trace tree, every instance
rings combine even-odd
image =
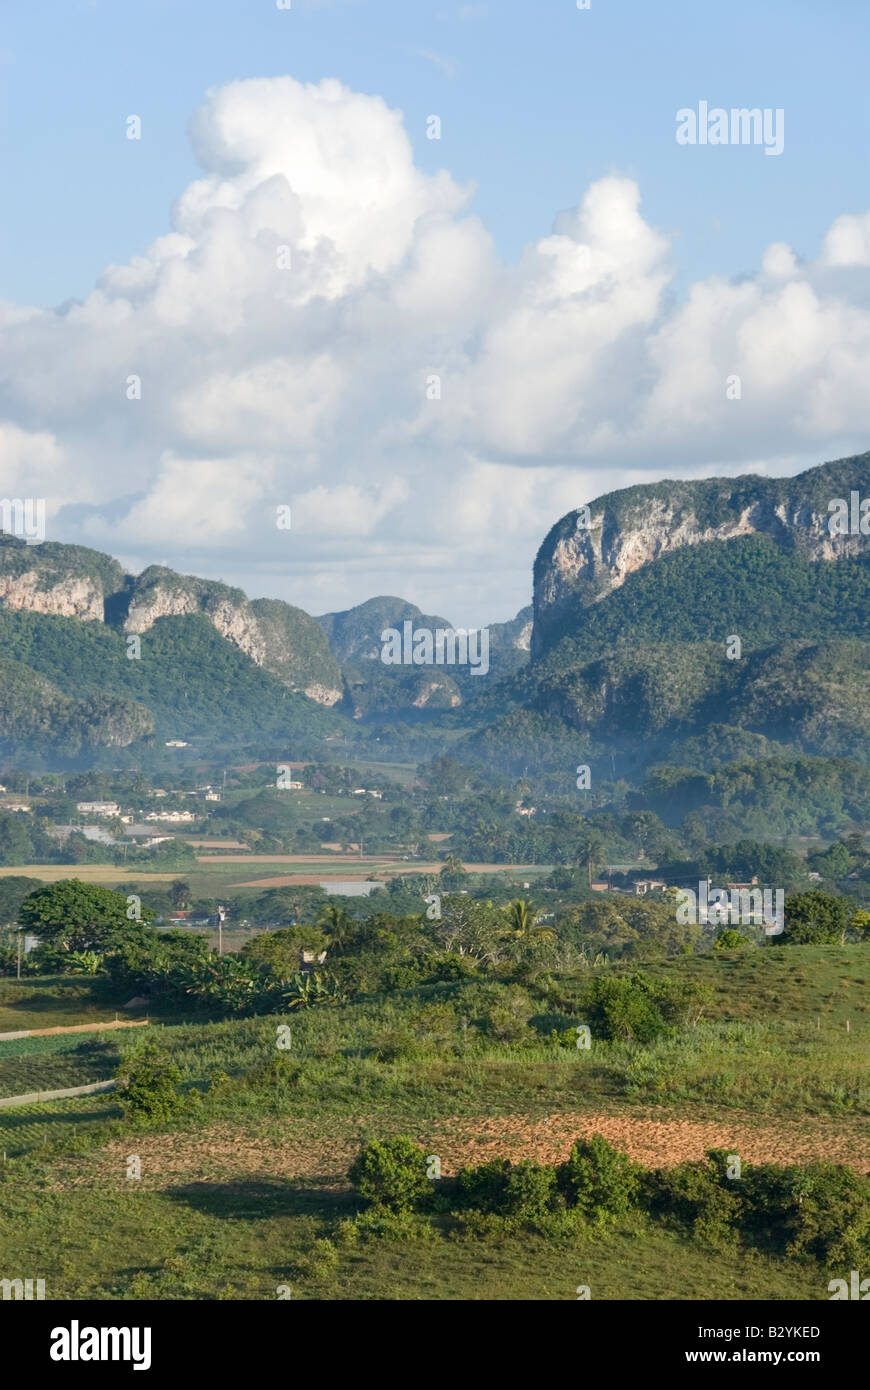
[[[585,834],[584,846],[582,852],[587,868],[588,882],[591,887],[594,870],[600,863],[604,852],[605,842],[602,833],[591,827]]]
[[[86,884],[73,878],[45,886],[28,895],[23,901],[19,913],[19,923],[24,930],[62,951],[107,951],[127,936],[133,936],[153,920],[153,913],[148,908],[140,907],[140,918],[133,920],[127,917],[127,901],[124,896],[100,885]]]
[[[20,908],[25,897],[32,892],[42,887],[42,881],[28,876],[16,875],[10,875],[0,878],[0,926],[8,926],[17,922]]]
[[[303,952],[307,952],[315,958],[326,951],[328,943],[324,934],[311,926],[284,927],[274,932],[260,933],[244,944],[239,957],[263,967],[276,979],[288,979],[299,971],[303,957]]]
[[[859,909],[853,917],[850,923],[850,930],[861,940],[870,940],[870,912],[864,909]]]
[[[784,944],[842,944],[855,909],[854,902],[850,899],[826,893],[814,889],[787,899],[785,907],[785,929],[783,937]]]
[[[329,936],[331,946],[339,952],[353,934],[356,922],[342,905],[331,902],[325,905],[317,920],[317,926],[326,930]]]
[[[502,952],[506,934],[503,914],[490,903],[482,903],[464,895],[452,895],[442,900],[441,917],[432,923],[433,934],[443,950],[460,955],[465,955],[478,960],[496,960]]]
[[[511,902],[505,910],[510,928],[514,935],[522,941],[526,942],[533,939],[552,941],[555,937],[555,933],[549,928],[538,924],[536,910],[532,902],[521,899],[516,899]]]
[[[169,1054],[154,1044],[149,1044],[136,1054],[123,1058],[117,1073],[120,1083],[117,1095],[126,1118],[135,1122],[166,1121],[175,1117],[183,1107],[184,1101],[177,1088],[182,1079],[182,1073]]]
[[[182,910],[190,905],[191,897],[191,891],[190,886],[185,880],[177,879],[171,883],[169,890],[169,897],[171,906],[178,910]]]

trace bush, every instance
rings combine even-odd
[[[515,1043],[528,1036],[528,1029],[526,1021],[518,1016],[509,1008],[502,1006],[493,1006],[485,1015],[483,1021],[485,1030],[488,1035],[503,1043]]]
[[[740,948],[746,945],[750,942],[750,938],[741,934],[736,928],[727,928],[721,931],[714,942],[714,950],[728,950]]]
[[[628,975],[605,975],[594,979],[584,1001],[586,1018],[595,1036],[606,1039],[647,1044],[663,1036],[674,1028],[694,1025],[700,1018],[709,993],[708,989],[693,982],[668,978],[655,979],[639,971]]]
[[[387,1063],[410,1059],[416,1055],[420,1049],[419,1040],[407,1025],[399,1024],[387,1028],[378,1033],[373,1040],[373,1054],[379,1061]]]
[[[525,1159],[515,1164],[506,1159],[497,1159],[475,1167],[468,1167],[462,1170],[457,1180],[456,1191],[459,1206],[482,1214],[530,1219],[539,1218],[558,1206],[555,1170],[551,1167]]]
[[[756,1243],[764,1243],[787,1255],[809,1254],[824,1263],[857,1263],[870,1258],[870,1181],[847,1167],[828,1163],[786,1167],[769,1164],[745,1169],[741,1185],[744,1197],[744,1229]]]
[[[634,1041],[646,1044],[652,1042],[666,1032],[667,1026],[653,995],[648,978],[638,973],[630,976],[607,975],[594,980],[586,1000],[586,1016],[594,1036],[610,1040]]]
[[[469,956],[456,953],[429,952],[420,957],[420,968],[426,978],[439,982],[450,982],[468,978],[479,973],[477,960]]]
[[[558,1205],[555,1170],[550,1166],[542,1165],[530,1160],[522,1160],[510,1167],[505,1188],[503,1214],[531,1219],[542,1216]]]
[[[185,1100],[176,1089],[182,1078],[181,1071],[168,1055],[155,1045],[149,1044],[138,1054],[122,1060],[117,1075],[123,1079],[117,1095],[126,1119],[138,1122],[159,1122],[168,1120],[178,1115],[185,1105]]]
[[[577,1207],[585,1217],[598,1221],[626,1214],[634,1204],[638,1193],[640,1168],[626,1155],[617,1150],[602,1135],[594,1134],[590,1140],[579,1139],[574,1143],[568,1160],[556,1169],[559,1188],[569,1206]]]
[[[651,1214],[673,1219],[688,1228],[695,1238],[717,1248],[732,1244],[736,1238],[741,1212],[741,1201],[737,1193],[738,1181],[725,1178],[720,1154],[710,1153],[705,1160],[688,1161],[671,1168],[660,1168],[645,1174],[642,1183],[642,1199]]]
[[[504,1206],[507,1177],[511,1164],[508,1159],[495,1159],[477,1166],[463,1168],[458,1176],[456,1187],[458,1202],[461,1207],[492,1214],[501,1212]]]
[[[425,1204],[432,1196],[431,1182],[427,1175],[426,1154],[409,1138],[402,1136],[382,1141],[374,1141],[362,1149],[349,1169],[349,1179],[360,1195],[372,1203],[395,1212],[406,1212]]]

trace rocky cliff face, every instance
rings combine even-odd
[[[161,617],[204,613],[221,636],[288,686],[318,703],[332,707],[343,697],[341,670],[331,654],[325,637],[317,622],[304,611],[278,600],[248,600],[243,592],[220,583],[181,575],[161,567],[150,567],[135,581],[123,629],[130,633],[144,633]]]
[[[251,608],[265,645],[266,655],[261,664],[292,688],[320,704],[331,707],[337,704],[343,697],[343,681],[340,666],[330,650],[325,634],[317,621],[304,611],[280,600],[260,599],[252,601]]]
[[[104,597],[100,586],[85,578],[68,577],[48,587],[43,587],[38,574],[31,572],[15,576],[0,573],[0,606],[13,610],[24,610],[59,616],[102,622]]]
[[[137,577],[126,575],[120,565],[109,557],[86,548],[46,542],[35,546],[0,532],[0,608],[99,622],[107,621],[127,633],[140,635],[148,632],[160,618],[204,613],[221,636],[288,686],[320,704],[333,707],[343,696],[341,671],[316,620],[301,610],[277,600],[250,601],[241,590],[153,565]]]
[[[264,664],[267,653],[266,644],[251,605],[242,591],[214,582],[181,575],[162,567],[154,566],[145,570],[134,584],[127,615],[123,625],[126,632],[136,634],[146,633],[159,618],[171,616],[185,616],[201,612],[207,616],[220,635],[231,642],[258,664]]]
[[[559,636],[564,625],[576,619],[577,609],[591,605],[622,585],[629,575],[682,547],[760,533],[816,562],[829,561],[870,551],[870,533],[832,534],[830,502],[842,498],[848,505],[856,491],[860,500],[870,499],[870,453],[815,468],[794,478],[770,479],[754,475],[694,482],[666,482],[637,486],[606,495],[561,519],[549,532],[536,558],[534,573],[534,626],[532,636],[532,657],[540,656]],[[864,523],[870,532],[869,516]]]
[[[109,596],[123,585],[123,569],[114,560],[82,547],[47,542],[32,546],[19,539],[0,533],[0,607],[99,622],[104,621],[104,606]]]

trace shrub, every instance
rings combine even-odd
[[[416,1012],[413,1022],[415,1034],[426,1044],[448,1045],[456,1040],[458,1031],[458,1018],[451,1004],[444,1002],[435,1002],[422,1007]]]
[[[557,1205],[556,1173],[551,1166],[542,1165],[530,1160],[522,1160],[510,1167],[505,1187],[503,1214],[533,1219],[542,1216]]]
[[[457,1180],[457,1195],[460,1206],[484,1213],[497,1213],[503,1210],[508,1173],[512,1164],[506,1159],[495,1159],[475,1167],[470,1166],[462,1169]]]
[[[464,979],[479,973],[477,960],[472,957],[455,953],[430,952],[420,958],[420,966],[426,977],[439,982],[450,982]]]
[[[736,1191],[737,1182],[726,1179],[717,1155],[709,1154],[705,1160],[688,1161],[671,1168],[660,1168],[645,1174],[642,1183],[642,1195],[644,1203],[652,1214],[671,1218],[690,1229],[695,1238],[718,1248],[734,1243],[741,1214],[741,1201]]]
[[[594,979],[584,1000],[586,1019],[596,1037],[647,1044],[666,1034],[672,1028],[694,1025],[701,1016],[709,994],[708,989],[693,982],[668,978],[655,979],[639,971],[629,975],[604,975]]]
[[[843,1262],[855,1264],[870,1257],[870,1181],[847,1167],[830,1163],[817,1163],[801,1166],[761,1165],[744,1170],[741,1186],[744,1194],[744,1228],[755,1242],[763,1242],[788,1255],[808,1254],[827,1264]]]
[[[457,1180],[456,1191],[459,1206],[482,1214],[531,1219],[543,1216],[558,1205],[555,1170],[527,1159],[514,1164],[508,1159],[497,1159],[475,1167],[468,1167],[462,1170]]]
[[[182,1078],[180,1069],[163,1050],[150,1043],[138,1054],[122,1060],[117,1074],[123,1079],[117,1095],[126,1118],[135,1121],[165,1121],[176,1116],[184,1108],[185,1101],[176,1089]]]
[[[409,1138],[401,1136],[383,1141],[374,1141],[363,1148],[350,1167],[348,1177],[360,1195],[372,1203],[396,1212],[410,1211],[428,1201],[432,1194],[432,1186],[427,1174],[426,1154]]]
[[[750,938],[741,934],[736,928],[726,928],[721,931],[714,942],[714,950],[727,950],[736,949],[745,946],[750,942]]]
[[[585,1009],[587,1020],[595,1036],[609,1040],[635,1041],[643,1043],[650,1043],[666,1032],[667,1025],[656,1003],[648,977],[639,973],[629,976],[610,975],[598,977],[593,981],[585,1002]]]
[[[638,1190],[640,1168],[627,1155],[617,1150],[602,1135],[594,1134],[590,1140],[579,1139],[574,1143],[568,1160],[556,1169],[559,1188],[569,1206],[577,1207],[588,1219],[599,1220],[625,1215],[634,1205]]]
[[[512,1043],[520,1041],[524,1036],[528,1036],[528,1028],[525,1020],[519,1017],[509,1008],[498,1005],[488,1010],[483,1020],[485,1030],[487,1034],[501,1042]]]
[[[379,1061],[387,1063],[404,1060],[414,1057],[420,1049],[420,1044],[418,1039],[407,1025],[401,1024],[384,1029],[373,1038],[373,1054]]]

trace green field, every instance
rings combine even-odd
[[[504,1231],[483,1237],[443,1223],[368,1234],[349,1221],[358,1207],[344,1176],[352,1155],[369,1139],[405,1133],[442,1158],[446,1174],[497,1154],[558,1162],[574,1136],[596,1128],[649,1164],[677,1162],[721,1143],[755,1162],[833,1161],[870,1169],[870,1084],[868,1078],[870,946],[777,949],[680,959],[658,968],[707,978],[714,993],[708,1016],[697,1027],[647,1046],[603,1042],[585,1054],[549,1041],[547,1016],[542,1016],[537,1041],[504,1046],[461,1030],[507,988],[493,981],[458,981],[298,1014],[223,1021],[156,1022],[147,1034],[165,1041],[182,1073],[182,1089],[206,1097],[194,1111],[172,1124],[132,1130],[111,1096],[85,1097],[0,1112],[0,1264],[36,1270],[47,1281],[48,1297],[211,1299],[271,1299],[284,1283],[301,1299],[574,1299],[578,1284],[590,1285],[594,1299],[825,1299],[831,1272],[812,1261],[742,1249],[721,1251],[641,1215],[570,1238]],[[18,1093],[20,1081],[109,1072],[121,1050],[144,1040],[136,1033],[0,1045],[4,1093]],[[0,981],[0,1024],[29,1015],[72,1022],[94,1015],[89,982],[64,979]],[[293,1045],[275,1072],[278,1026],[290,1026]],[[141,1179],[125,1175],[129,1155],[141,1157]],[[445,1011],[458,1022],[455,1034],[445,1029]],[[219,1072],[227,1079],[208,1095]]]

